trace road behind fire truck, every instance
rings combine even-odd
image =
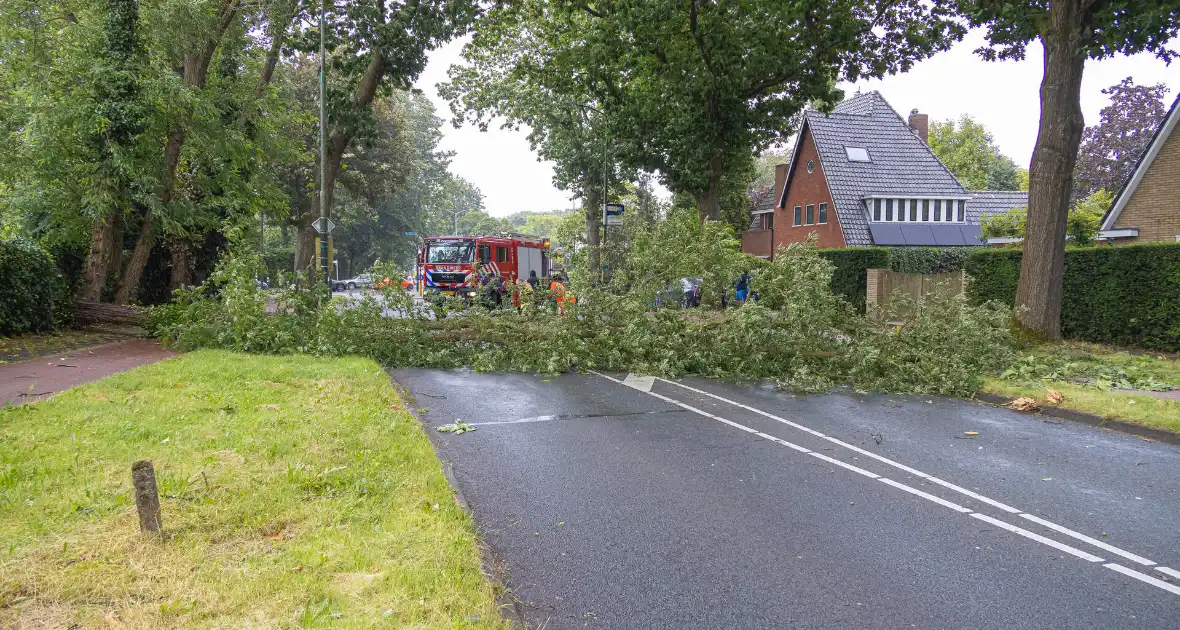
[[[477,260],[493,274],[499,274],[506,283],[515,282],[517,278],[527,279],[531,270],[540,278],[550,273],[549,241],[539,237],[513,234],[509,235],[448,236],[425,238],[418,254],[418,271],[419,293],[425,297],[434,294],[472,296],[478,290],[474,269]]]

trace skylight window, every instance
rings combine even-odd
[[[865,148],[859,147],[845,146],[847,157],[850,162],[871,162],[868,152]]]

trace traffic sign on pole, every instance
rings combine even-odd
[[[335,224],[329,219],[325,217],[321,217],[312,222],[313,227],[319,234],[329,234],[334,230]]]

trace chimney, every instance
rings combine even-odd
[[[921,114],[917,108],[911,110],[908,119],[908,125],[911,129],[924,143],[928,144],[928,130],[929,118],[927,114]]]
[[[783,188],[789,164],[778,164],[775,168],[775,182],[773,192],[774,198],[773,207],[778,208],[779,206],[779,202],[783,193]]]

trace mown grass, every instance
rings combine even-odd
[[[503,627],[491,583],[482,575],[473,522],[456,504],[423,429],[403,408],[382,370],[372,360],[250,356],[219,351],[200,351],[118,375],[35,404],[0,410],[0,627],[151,627],[155,628],[336,627]],[[142,457],[155,461],[166,535],[161,539],[139,534],[129,466]]]
[[[1163,399],[1143,394],[1134,394],[1116,391],[1089,383],[1079,383],[1066,379],[993,378],[986,379],[982,391],[1013,397],[1027,396],[1036,400],[1043,407],[1053,406],[1094,414],[1107,419],[1119,420],[1180,433],[1180,401]],[[1022,355],[1031,355],[1048,364],[1072,366],[1061,373],[1125,373],[1140,381],[1159,381],[1180,389],[1180,362],[1163,353],[1133,353],[1101,345],[1078,342],[1060,342],[1042,344],[1023,350]],[[1061,393],[1064,399],[1055,405],[1047,400],[1047,392],[1051,389]]]

